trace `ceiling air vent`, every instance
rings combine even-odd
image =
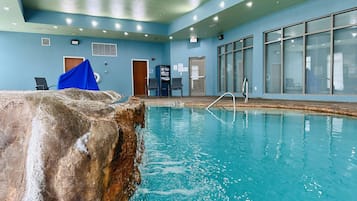
[[[117,44],[105,43],[92,43],[92,56],[101,56],[116,57],[117,55]]]
[[[50,46],[50,38],[41,38],[41,45],[44,46]]]

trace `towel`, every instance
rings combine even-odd
[[[93,71],[90,64],[89,60],[86,60],[82,62],[82,63],[63,74],[59,77],[58,85],[58,89],[72,88],[76,88],[88,90],[99,90],[99,88],[95,78],[94,75]]]

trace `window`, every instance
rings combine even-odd
[[[312,33],[320,31],[329,30],[331,26],[330,21],[331,23],[330,17],[327,17],[323,18],[315,20],[308,22],[307,23],[307,31],[308,33]]]
[[[334,33],[334,62],[333,67],[334,65],[333,71],[334,77],[333,81],[334,91],[335,94],[357,94],[357,58],[356,54],[357,44],[357,27],[348,27],[350,28],[336,30]]]
[[[265,85],[267,94],[268,93],[280,93],[281,91],[281,46],[279,41],[278,43],[274,43],[267,45],[266,58],[266,64],[265,79],[266,83]]]
[[[357,43],[357,10],[355,7],[353,10],[345,11],[325,17],[308,21],[266,32],[264,41],[265,47],[265,93],[302,94],[330,94],[357,95],[357,59],[356,55]]]
[[[218,48],[218,60],[219,82],[219,92],[241,92],[242,88],[242,83],[245,76],[251,83],[252,77],[252,64],[253,60],[252,56],[253,42],[253,37],[249,37],[223,45]],[[251,92],[251,85],[249,85],[249,92]]]
[[[306,59],[306,94],[328,94],[331,88],[330,83],[331,78],[330,71],[330,36],[329,32],[325,32],[317,34],[307,36]]]
[[[304,25],[305,24],[302,23],[292,26],[284,28],[284,38],[294,37],[303,35],[304,33]]]
[[[347,12],[336,15],[334,21],[334,26],[337,27],[352,25],[356,24],[357,22],[357,10],[352,11],[348,12]]]
[[[303,59],[304,61],[303,54],[303,40],[302,36],[297,38],[290,39],[284,41],[284,56],[283,60],[284,64],[284,73],[283,78],[284,82],[283,91],[285,93],[298,94],[302,94],[303,90]]]

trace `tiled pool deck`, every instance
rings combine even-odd
[[[340,115],[352,116],[357,118],[357,103],[326,102],[306,101],[299,101],[279,100],[257,99],[249,99],[248,103],[244,103],[244,100],[241,98],[236,98],[236,105],[237,109],[244,108],[276,109],[305,110],[303,111],[313,112],[333,114]],[[151,106],[175,106],[198,107],[205,108],[214,101],[217,97],[152,97],[139,97],[146,105]],[[232,108],[232,97],[224,97],[224,98],[212,107],[217,107]]]

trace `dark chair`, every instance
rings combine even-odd
[[[39,90],[49,90],[49,88],[47,84],[46,78],[42,77],[35,77],[36,85],[36,89]]]
[[[171,83],[171,93],[172,95],[172,91],[175,90],[180,90],[181,92],[181,97],[183,96],[182,87],[183,89],[182,78],[172,78]]]
[[[148,96],[150,90],[156,90],[156,95],[159,95],[159,84],[157,79],[155,78],[149,78],[146,88],[146,95]]]

